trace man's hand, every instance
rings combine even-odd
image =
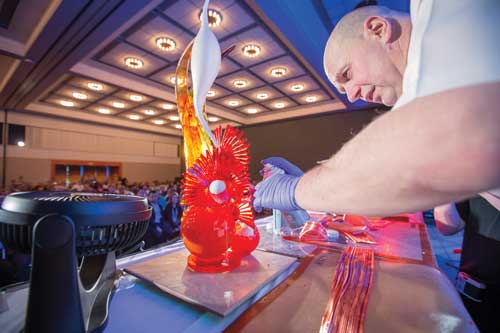
[[[257,212],[261,212],[263,207],[288,211],[300,209],[295,200],[295,189],[300,178],[295,176],[284,174],[274,174],[256,185],[254,195],[253,206]]]
[[[283,170],[287,174],[295,176],[302,176],[304,173],[301,169],[287,160],[281,157],[269,157],[260,162],[264,165],[269,164],[270,164]]]
[[[262,208],[272,208],[286,211],[300,209],[295,200],[295,188],[300,178],[303,174],[303,171],[299,168],[285,159],[280,157],[270,157],[261,162],[264,166],[270,164],[284,171],[286,174],[276,174],[271,172],[271,176],[267,177],[257,185],[255,189],[253,206],[257,212],[262,211]],[[261,171],[261,175],[266,172],[265,169]]]

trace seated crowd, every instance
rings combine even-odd
[[[176,241],[179,237],[183,208],[180,203],[181,194],[181,179],[177,178],[173,181],[130,182],[125,178],[121,178],[116,182],[99,182],[92,178],[83,178],[78,182],[68,184],[53,182],[30,184],[20,177],[16,180],[12,180],[9,187],[0,192],[0,205],[5,196],[11,193],[25,191],[62,191],[83,192],[104,193],[141,196],[147,198],[153,210],[149,223],[148,229],[144,237],[144,243],[141,249],[145,249]],[[29,278],[30,256],[5,248],[0,242],[0,287],[13,282],[24,281]],[[258,213],[254,212],[256,218],[269,215],[269,210]]]

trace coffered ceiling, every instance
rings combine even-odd
[[[122,88],[108,83],[104,83],[88,77],[76,76],[68,76],[40,100],[41,103],[53,105],[58,108],[63,108],[71,112],[79,112],[83,115],[98,116],[101,121],[113,122],[117,119],[131,121],[130,126],[135,126],[131,123],[143,123],[168,128],[170,134],[180,135],[180,123],[176,104],[174,100],[159,99],[140,92]],[[237,127],[242,124],[208,113],[208,119],[213,128],[221,124],[230,124]]]
[[[177,127],[174,85],[176,65],[182,53],[195,36],[199,28],[202,0],[149,0],[125,21],[108,33],[102,41],[83,56],[52,84],[44,88],[25,108],[30,111],[95,122],[99,122],[134,128],[140,128],[176,135],[182,134]],[[213,126],[220,124],[248,125],[315,114],[344,110],[346,106],[336,95],[332,85],[323,79],[301,56],[306,50],[295,49],[265,15],[258,10],[254,0],[211,0],[209,7],[211,11],[209,20],[223,50],[234,49],[223,58],[219,74],[207,98],[207,109]]]

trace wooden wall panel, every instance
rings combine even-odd
[[[178,145],[171,144],[158,142],[154,142],[154,155],[157,156],[175,158],[179,157],[178,156]]]
[[[262,167],[260,161],[266,157],[275,156],[283,156],[305,170],[315,167],[317,161],[326,159],[336,152],[358,132],[375,118],[378,114],[372,110],[361,110],[313,117],[245,127],[243,129],[251,145],[250,149],[251,157],[250,172],[253,180],[260,180],[259,171]]]

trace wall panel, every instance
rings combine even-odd
[[[266,157],[275,156],[285,157],[306,171],[316,165],[316,161],[327,159],[338,150],[358,132],[375,118],[378,114],[372,110],[361,110],[313,117],[245,127],[244,132],[250,143],[251,160],[250,171],[253,180],[261,180],[259,173],[261,166],[260,161]]]

